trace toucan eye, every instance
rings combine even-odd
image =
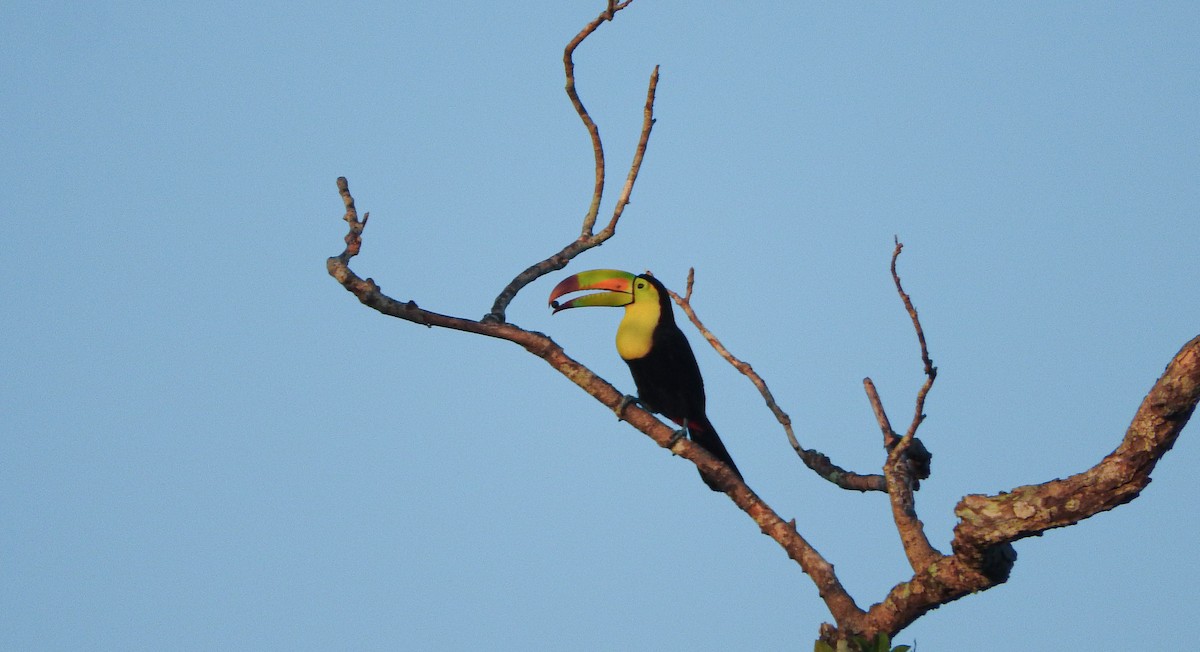
[[[643,282],[639,282],[637,285],[637,289],[644,289],[645,287],[645,283]]]

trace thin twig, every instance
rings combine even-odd
[[[616,11],[625,6],[617,7],[613,1],[609,0],[607,8],[595,19],[587,24],[568,44],[564,49],[563,62],[566,81],[565,90],[576,112],[583,122],[591,140],[595,163],[595,177],[593,195],[588,211],[585,216],[580,237],[590,237],[598,214],[605,183],[605,159],[598,127],[592,119],[579,96],[576,87],[573,56],[578,46],[604,22],[613,20]]]
[[[863,379],[864,388],[867,394],[874,414],[881,429],[883,437],[885,450],[890,451],[899,440],[899,435],[893,430],[889,420],[884,409],[876,388],[872,380],[868,377]]]
[[[598,242],[602,242],[613,236],[618,222],[625,208],[629,204],[632,191],[645,155],[651,131],[654,124],[653,109],[657,85],[659,78],[659,67],[655,66],[650,79],[646,101],[644,105],[644,118],[642,130],[625,184],[614,208],[613,214],[608,224],[597,236]]]
[[[346,210],[344,217],[350,228],[344,239],[347,245],[345,250],[337,257],[345,264],[360,252],[362,239],[361,235],[369,218],[369,213],[364,214],[363,219],[358,221],[354,200],[349,191],[347,180],[343,177],[338,177],[337,182],[339,193],[343,200]]]
[[[931,545],[916,512],[914,490],[920,480],[914,476],[914,465],[910,464],[910,453],[928,455],[923,446],[913,446],[914,436],[924,417],[923,413],[925,398],[936,376],[936,370],[929,357],[925,337],[915,308],[908,294],[903,289],[895,266],[903,246],[896,237],[890,268],[894,283],[911,319],[918,338],[926,379],[918,393],[916,401],[916,415],[904,437],[897,441],[872,382],[868,379],[864,382],[881,428],[886,430],[884,437],[887,458],[883,468],[894,521],[907,557],[915,573],[922,573],[944,556]]]
[[[566,93],[588,132],[592,143],[595,161],[595,182],[590,207],[584,218],[580,235],[561,250],[548,258],[530,266],[517,275],[497,296],[490,311],[483,317],[482,321],[500,323],[504,322],[507,307],[522,288],[545,274],[562,269],[577,255],[601,244],[615,234],[617,224],[629,199],[643,160],[654,122],[653,109],[658,79],[657,65],[651,76],[644,111],[644,121],[635,155],[624,188],[608,224],[600,233],[593,234],[605,184],[605,158],[598,128],[579,98],[575,84],[573,54],[577,47],[604,22],[612,20],[615,13],[627,7],[632,1],[616,2],[609,0],[605,11],[583,28],[566,46],[563,58],[566,81]]]
[[[751,365],[734,356],[700,320],[690,303],[694,284],[694,268],[689,268],[685,295],[681,296],[671,290],[667,290],[673,300],[681,307],[692,323],[706,340],[722,357],[747,378],[758,390],[769,409],[783,428],[790,444],[802,461],[822,478],[844,489],[863,491],[886,491],[884,476],[871,474],[865,475],[846,470],[835,464],[821,452],[803,447],[795,435],[790,417],[778,404],[766,383]]]
[[[897,290],[913,323],[919,343],[926,379],[918,392],[913,420],[898,446],[900,450],[908,446],[921,423],[925,419],[924,408],[926,397],[936,379],[937,369],[933,364],[928,352],[925,336],[916,310],[908,294],[904,291],[896,268],[897,260],[903,248],[903,244],[896,237],[895,246],[892,256],[890,270]]]

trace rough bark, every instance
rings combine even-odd
[[[966,495],[954,509],[958,519],[949,555],[933,548],[918,517],[914,492],[929,474],[930,453],[915,435],[924,419],[924,405],[938,372],[928,353],[925,334],[910,296],[903,289],[895,265],[903,246],[897,240],[891,261],[892,279],[917,334],[925,380],[916,397],[913,418],[902,437],[894,431],[874,384],[866,378],[863,385],[883,435],[881,474],[861,474],[841,468],[820,452],[800,446],[789,418],[751,365],[735,358],[701,322],[690,306],[693,278],[689,273],[686,296],[672,295],[715,349],[752,381],[784,429],[793,448],[806,466],[841,489],[888,492],[897,531],[914,574],[893,587],[882,600],[863,611],[839,581],[833,567],[799,532],[795,521],[784,519],[726,466],[637,405],[628,403],[617,389],[572,358],[548,336],[507,322],[505,309],[520,290],[536,279],[565,266],[575,257],[611,238],[628,203],[643,161],[654,122],[653,110],[658,78],[657,66],[651,75],[644,110],[643,125],[630,169],[609,222],[599,233],[594,231],[605,182],[604,154],[599,132],[575,90],[573,53],[587,37],[631,3],[609,0],[604,11],[569,42],[563,56],[567,95],[589,133],[595,158],[595,185],[580,235],[554,254],[522,271],[500,291],[490,310],[478,321],[419,308],[415,301],[390,298],[373,279],[359,277],[350,267],[351,259],[360,252],[367,214],[360,220],[345,178],[337,179],[349,229],[342,254],[327,259],[328,273],[365,305],[386,315],[429,327],[447,328],[513,342],[535,355],[664,448],[694,463],[810,576],[835,621],[821,626],[821,639],[831,643],[858,635],[872,640],[881,631],[891,637],[925,613],[955,599],[1005,582],[1017,557],[1011,543],[1059,527],[1065,527],[1133,500],[1149,482],[1156,463],[1169,451],[1200,401],[1200,335],[1185,344],[1150,390],[1114,451],[1091,467],[1069,476],[992,495]]]

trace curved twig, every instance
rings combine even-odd
[[[897,260],[904,246],[896,237],[890,268],[895,287],[909,315],[918,338],[926,379],[918,391],[914,417],[905,435],[897,440],[873,383],[867,378],[864,383],[881,429],[885,431],[884,440],[887,457],[883,468],[894,522],[907,558],[914,572],[919,574],[943,558],[942,553],[935,549],[926,535],[922,521],[917,517],[914,492],[921,478],[927,476],[928,453],[914,437],[924,417],[924,403],[936,377],[936,370],[929,356],[925,336],[916,310],[909,296],[904,290],[897,272]],[[926,473],[922,477],[913,473],[923,463]]]
[[[718,354],[749,379],[759,392],[769,409],[783,428],[792,448],[804,463],[821,477],[841,488],[860,491],[886,491],[885,476],[874,474],[859,474],[836,465],[824,454],[816,450],[804,448],[795,435],[790,417],[778,404],[766,383],[751,365],[734,356],[701,321],[690,304],[694,282],[694,268],[689,268],[685,296],[668,289],[669,294],[685,313],[691,322]]]
[[[593,233],[605,184],[605,160],[598,128],[579,98],[575,85],[573,54],[576,48],[604,22],[612,20],[616,12],[628,6],[632,0],[617,2],[609,0],[606,10],[582,29],[566,46],[563,57],[566,80],[566,92],[590,136],[595,158],[595,183],[590,207],[584,218],[580,235],[554,255],[527,268],[517,275],[497,296],[490,311],[483,317],[484,322],[504,323],[506,309],[518,292],[528,284],[548,273],[564,268],[571,259],[583,252],[599,245],[613,236],[618,222],[629,199],[643,160],[654,122],[653,109],[658,79],[658,67],[651,73],[644,110],[644,120],[639,140],[626,182],[608,225],[600,233]]]
[[[926,379],[919,391],[917,397],[914,416],[907,431],[896,447],[902,452],[913,438],[921,422],[925,419],[924,408],[926,397],[936,379],[937,369],[933,364],[928,352],[925,336],[915,308],[908,294],[904,291],[896,269],[897,260],[903,248],[903,244],[896,237],[890,268],[895,286],[913,323],[918,340]]]
[[[592,144],[595,162],[595,180],[593,194],[589,209],[584,218],[581,237],[592,237],[595,222],[597,218],[605,184],[605,159],[598,127],[590,116],[578,94],[575,80],[573,55],[578,46],[604,22],[613,20],[615,13],[629,5],[632,0],[619,3],[609,0],[607,8],[597,18],[586,25],[568,44],[564,50],[563,61],[566,81],[565,90],[572,104],[588,131]]]

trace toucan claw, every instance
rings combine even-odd
[[[676,443],[683,439],[687,438],[688,434],[689,434],[687,428],[680,428],[674,432],[667,445],[668,449],[673,448]]]
[[[633,395],[625,394],[622,398],[615,410],[618,421],[624,421],[624,412],[631,404],[635,404],[644,409],[648,409],[646,405],[637,397]]]

